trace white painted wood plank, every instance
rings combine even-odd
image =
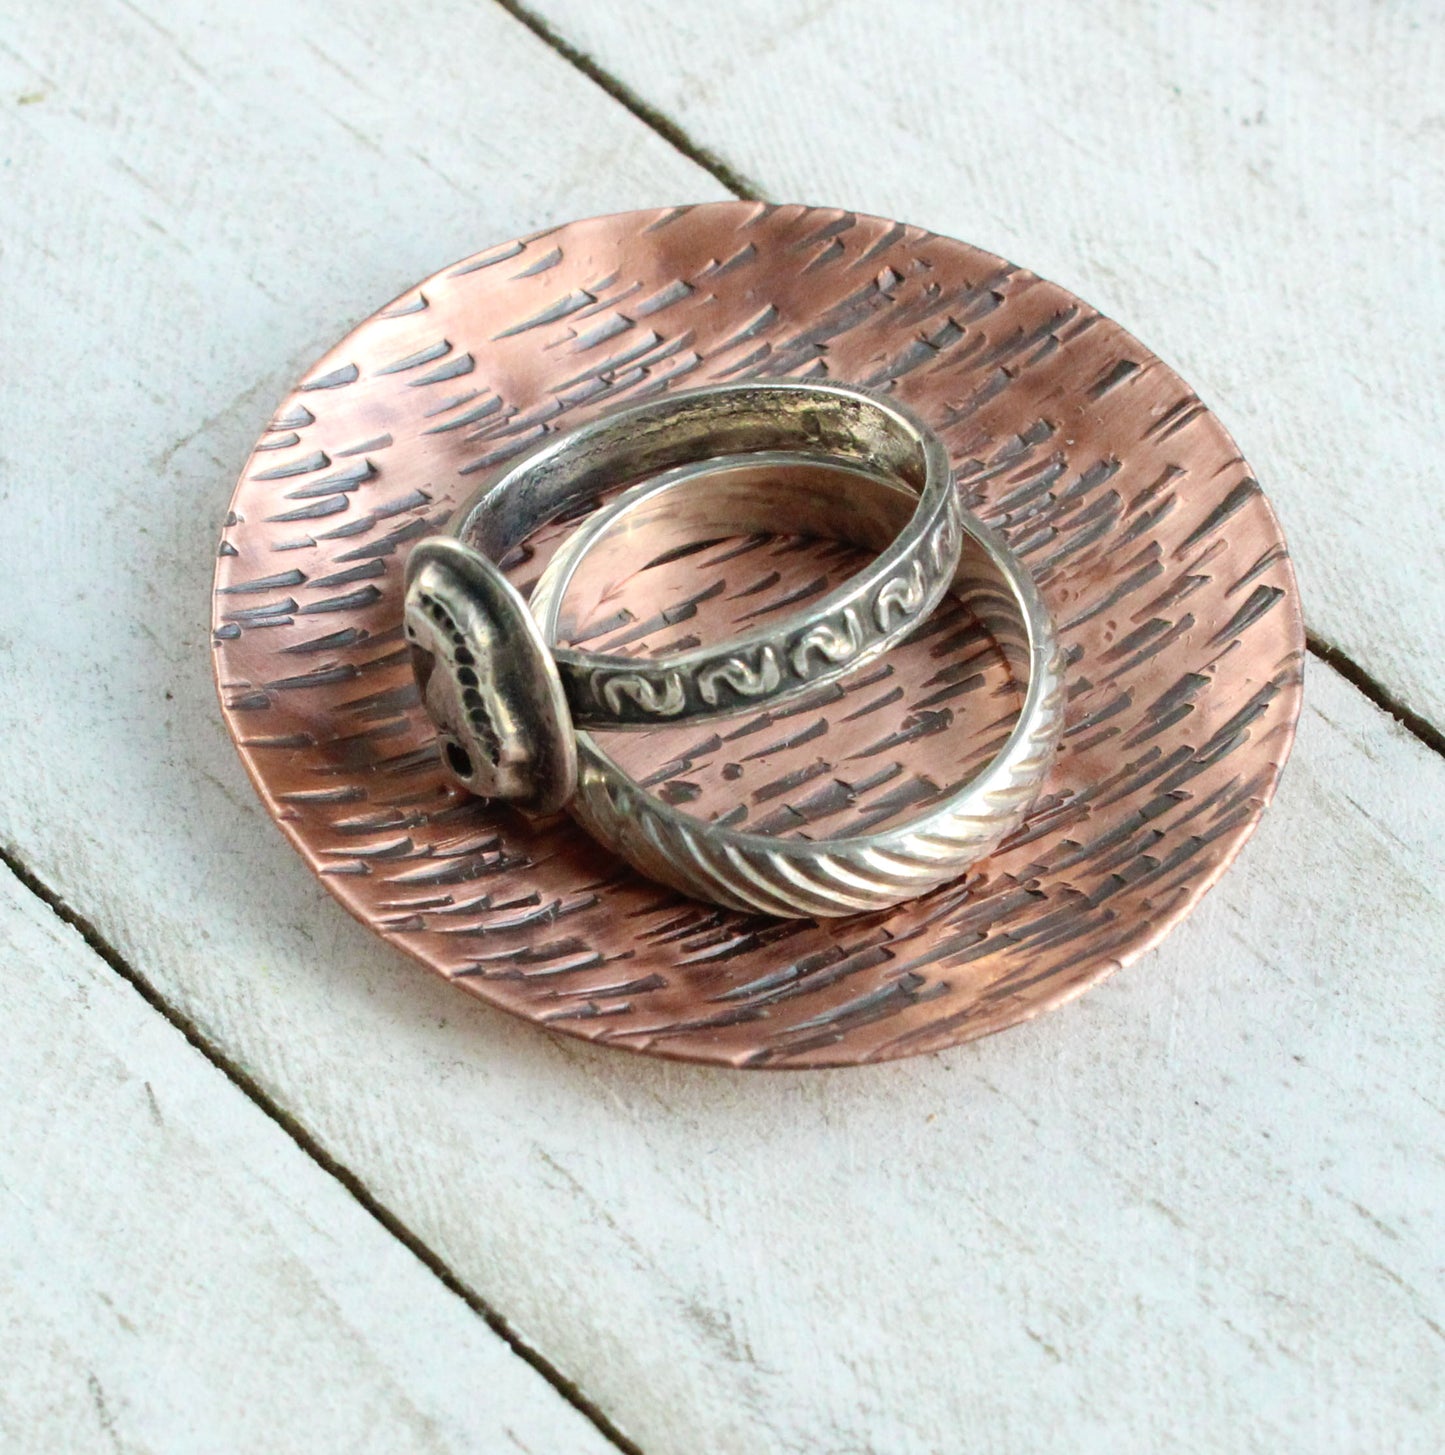
[[[0,1064],[0,1416],[0,1448],[13,1452],[151,1451],[609,1451],[615,1448],[369,1215],[46,907],[0,869],[0,1007],[6,1046]]]
[[[1442,1395],[1441,937],[1439,816],[1445,769],[1325,670],[1315,672],[1300,746],[1276,806],[1239,866],[1164,951],[1046,1021],[943,1057],[860,1072],[754,1078],[642,1061],[555,1040],[489,1012],[372,942],[312,881],[253,800],[215,710],[204,641],[214,530],[258,419],[341,321],[454,255],[552,219],[718,190],[497,11],[456,4],[425,38],[405,10],[259,4],[247,17],[172,4],[163,37],[122,6],[94,0],[64,12],[32,0],[21,59],[0,52],[0,94],[47,98],[0,114],[12,208],[0,218],[0,345],[23,364],[0,453],[0,539],[25,542],[0,580],[0,835],[466,1279],[653,1454],[774,1450],[1287,1451],[1438,1449]]]
[[[571,42],[776,200],[819,202],[902,218],[993,250],[1078,292],[1171,362],[1223,417],[1278,508],[1298,562],[1308,623],[1434,724],[1445,729],[1444,497],[1439,487],[1439,441],[1445,426],[1445,119],[1445,6],[1171,0],[961,6],[950,0],[835,0],[781,7],[772,0],[634,0],[624,11],[587,0],[539,0],[531,7]]]

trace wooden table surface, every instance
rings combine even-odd
[[[0,1450],[37,1451],[1012,1452],[1432,1452],[1445,1446],[1445,506],[1439,467],[1445,361],[1445,10],[1438,1],[1107,0],[1106,4],[720,0],[347,0],[7,0],[0,11],[0,662]],[[255,801],[217,714],[207,653],[210,562],[235,473],[275,399],[354,320],[455,256],[573,216],[733,195],[831,203],[904,218],[996,251],[1080,293],[1176,365],[1232,429],[1278,509],[1296,557],[1312,646],[1300,739],[1276,803],[1232,872],[1163,948],[1059,1013],[955,1052],[872,1069],[767,1077],[657,1063],[554,1038],[466,999],[364,933],[308,874]]]

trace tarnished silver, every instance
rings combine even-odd
[[[962,514],[946,450],[934,434],[904,407],[849,387],[787,380],[716,385],[675,393],[603,416],[532,451],[484,486],[459,509],[446,535],[420,541],[408,561],[405,618],[419,684],[439,734],[443,761],[454,780],[469,791],[536,813],[552,811],[567,800],[574,785],[573,728],[638,728],[707,719],[788,700],[850,672],[888,649],[930,613],[947,588],[960,552]],[[542,524],[614,487],[721,456],[801,451],[864,465],[907,486],[912,507],[867,567],[807,609],[721,645],[679,651],[645,660],[542,645],[497,564]],[[772,530],[807,527],[785,492],[774,493]]]
[[[1051,619],[1026,568],[994,532],[964,514],[961,556],[949,583],[978,612],[1007,657],[1023,698],[1020,714],[1003,747],[975,777],[945,793],[915,819],[880,832],[825,839],[785,839],[705,823],[652,796],[584,731],[577,733],[578,789],[567,810],[595,838],[646,875],[688,893],[729,907],[783,916],[836,916],[890,907],[952,879],[999,844],[1026,816],[1050,767],[1063,725],[1062,663]],[[564,543],[532,593],[531,606],[545,644],[555,646],[564,596],[584,558],[604,572],[611,563],[625,570],[632,538],[645,532],[649,550],[663,551],[719,531],[804,530],[877,550],[895,535],[918,504],[910,489],[878,473],[824,458],[763,454],[680,469],[634,487],[593,515]]]
[[[409,561],[405,629],[423,702],[438,731],[439,749],[452,777],[478,796],[506,800],[525,812],[542,815],[560,809],[575,791],[577,767],[576,742],[556,665],[523,598],[492,564],[454,538],[442,536],[420,541]]]

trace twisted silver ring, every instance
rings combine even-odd
[[[698,820],[651,795],[584,731],[576,733],[580,781],[567,810],[591,835],[647,876],[726,907],[783,916],[835,916],[887,908],[955,878],[1021,824],[1047,775],[1063,725],[1062,662],[1050,618],[1026,568],[993,531],[963,515],[963,544],[950,587],[976,611],[1005,654],[1024,701],[1017,721],[1002,748],[980,772],[902,825],[884,831],[823,839],[783,839]],[[764,454],[679,469],[633,488],[590,517],[561,547],[531,595],[532,612],[544,644],[555,644],[563,599],[583,560],[637,564],[630,540],[645,530],[649,551],[663,551],[711,535],[800,529],[875,549],[894,536],[918,503],[910,490],[884,475],[824,458]]]

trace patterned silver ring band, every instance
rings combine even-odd
[[[945,447],[904,407],[840,385],[772,381],[719,385],[672,393],[605,416],[550,441],[505,469],[462,506],[446,534],[420,541],[408,560],[405,619],[424,702],[439,731],[444,760],[456,781],[469,791],[536,813],[554,812],[571,798],[576,786],[575,728],[641,728],[713,718],[781,702],[839,678],[889,649],[929,614],[947,589],[961,550],[962,514]],[[538,527],[616,487],[721,456],[801,451],[859,465],[906,486],[907,508],[872,562],[846,583],[789,619],[722,644],[642,659],[547,647],[521,597],[503,577],[499,564]]]
[[[726,907],[781,916],[836,916],[886,908],[949,881],[998,845],[1026,817],[1052,761],[1063,725],[1062,665],[1052,623],[1026,568],[993,531],[963,515],[963,545],[950,588],[973,609],[1003,651],[1023,700],[1018,718],[1002,748],[980,772],[936,798],[914,819],[883,831],[826,839],[781,838],[724,827],[691,816],[649,794],[584,731],[576,733],[580,783],[568,811],[591,835],[649,877]],[[638,564],[634,538],[644,532],[649,555],[723,534],[799,530],[878,549],[896,534],[918,504],[915,494],[889,477],[825,457],[768,454],[718,460],[670,472],[633,488],[587,519],[559,550],[532,594],[531,607],[544,643],[555,644],[564,596],[585,559],[591,578],[606,581],[610,566],[624,575]]]

